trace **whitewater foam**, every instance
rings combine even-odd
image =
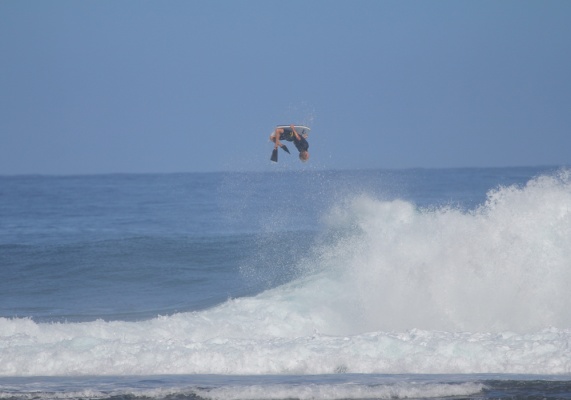
[[[333,336],[316,333],[307,336],[291,337],[246,337],[246,333],[229,335],[224,331],[219,335],[213,330],[209,339],[196,337],[192,329],[205,319],[204,315],[192,312],[143,322],[96,322],[69,324],[38,324],[35,334],[16,325],[29,323],[19,320],[1,320],[0,375],[9,376],[199,374],[233,374],[246,375],[271,374],[392,373],[510,373],[533,374],[571,374],[571,331],[553,329],[527,334],[503,333],[460,333],[414,330],[400,333],[376,332],[345,336]],[[12,325],[14,334],[7,337],[5,327]]]
[[[257,385],[245,387],[227,387],[210,390],[199,390],[195,393],[203,398],[216,400],[263,399],[321,399],[325,400],[342,399],[373,399],[424,398],[473,395],[481,392],[484,386],[479,383],[439,384],[414,384],[402,382],[388,385],[384,384],[371,386],[348,384],[342,385],[274,385],[270,386],[264,385]]]

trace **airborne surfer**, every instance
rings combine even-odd
[[[299,135],[295,128],[295,124],[288,127],[277,127],[270,137],[270,140],[275,143],[274,149],[271,160],[277,163],[277,150],[279,146],[284,150],[289,153],[288,148],[279,141],[282,140],[293,142],[299,152],[299,157],[302,162],[306,162],[309,158],[309,154],[308,151],[309,145],[306,139],[308,134]]]

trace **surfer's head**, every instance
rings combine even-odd
[[[302,162],[306,162],[309,158],[309,154],[308,151],[303,151],[299,153],[299,157]]]

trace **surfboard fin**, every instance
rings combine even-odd
[[[278,162],[278,151],[276,147],[272,152],[272,154],[270,160],[273,162]]]
[[[281,147],[283,150],[289,154],[291,154],[289,150],[285,144],[282,144]]]

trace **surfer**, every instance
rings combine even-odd
[[[294,125],[290,125],[290,128],[282,127],[276,128],[274,133],[270,136],[270,140],[275,143],[274,151],[279,147],[285,146],[280,143],[280,140],[284,140],[289,141],[294,143],[299,152],[299,157],[302,162],[306,162],[309,158],[309,154],[308,151],[309,145],[306,139],[307,135],[299,135],[296,130]]]

